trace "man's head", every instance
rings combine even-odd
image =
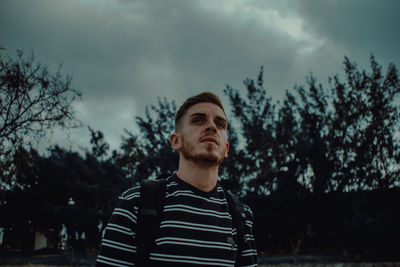
[[[175,133],[172,134],[170,140],[173,147],[180,153],[180,157],[186,160],[205,165],[219,165],[227,155],[229,147],[227,139],[227,119],[220,99],[215,95],[209,92],[205,92],[187,99],[178,110],[175,119]]]
[[[175,131],[178,133],[181,127],[181,122],[182,118],[185,114],[189,108],[199,103],[212,103],[219,107],[224,113],[225,115],[225,112],[222,104],[219,98],[219,97],[212,93],[208,92],[204,92],[197,95],[190,97],[181,105],[176,114],[175,119]]]

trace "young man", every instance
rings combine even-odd
[[[152,266],[257,266],[257,254],[252,229],[252,214],[249,208],[242,204],[244,212],[244,231],[240,240],[227,199],[227,194],[218,183],[218,168],[223,159],[228,156],[229,144],[227,140],[227,119],[221,102],[216,95],[206,92],[189,98],[179,109],[175,118],[175,132],[171,135],[170,140],[172,147],[179,152],[179,164],[177,172],[166,180],[165,194],[162,212],[162,217],[153,246],[149,252],[147,265]],[[138,252],[140,246],[137,239],[140,234],[146,237],[146,233],[137,233],[137,222],[141,219],[138,214],[140,199],[141,186],[136,186],[123,193],[119,199],[119,206],[115,209],[106,229],[103,239],[101,252],[97,259],[97,266],[140,266]]]

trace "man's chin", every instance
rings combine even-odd
[[[218,156],[211,153],[206,153],[202,154],[192,155],[184,154],[184,156],[186,159],[196,163],[202,164],[210,166],[213,166],[221,164],[224,158],[222,157],[218,157]]]
[[[218,158],[218,157],[211,155],[207,155],[203,156],[199,156],[198,159],[199,162],[204,164],[206,165],[215,166],[213,165],[218,165],[223,161]]]

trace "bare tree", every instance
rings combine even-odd
[[[0,51],[0,141],[3,146],[13,147],[17,147],[25,141],[35,139],[44,136],[47,130],[55,126],[70,127],[77,124],[73,114],[72,104],[75,99],[81,97],[81,93],[71,87],[71,75],[64,76],[61,72],[61,64],[55,73],[51,73],[46,66],[36,62],[33,53],[29,57],[25,57],[23,50],[17,50],[17,55],[14,59],[9,55],[3,55],[4,49]]]
[[[27,147],[30,143],[35,142],[46,135],[46,132],[56,126],[67,128],[80,125],[76,119],[75,120],[72,104],[76,99],[81,97],[81,93],[71,87],[71,76],[62,74],[61,69],[61,64],[55,72],[50,72],[46,66],[36,62],[33,52],[27,58],[22,50],[17,50],[16,57],[13,57],[5,53],[5,48],[0,48],[0,173],[1,177],[0,184],[0,189],[11,188],[19,184],[16,173],[14,160],[18,150],[22,147]]]

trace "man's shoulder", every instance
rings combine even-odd
[[[232,200],[230,204],[228,200],[228,205],[233,205],[237,206],[236,209],[237,210],[242,213],[244,213],[246,219],[254,220],[253,219],[253,213],[250,207],[246,204],[235,194],[229,190],[224,188],[224,190],[227,194],[226,198],[231,198],[233,201]]]
[[[119,200],[132,201],[130,200],[135,201],[135,200],[140,199],[141,193],[144,187],[147,190],[153,190],[158,187],[162,188],[162,186],[166,183],[171,183],[170,178],[170,177],[167,178],[165,178],[154,180],[147,179],[140,182],[134,185],[127,189],[119,196]]]
[[[247,220],[253,221],[254,219],[254,215],[250,207],[242,202],[242,203],[246,217]]]
[[[140,192],[141,186],[142,185],[138,184],[127,189],[119,196],[119,200],[123,200],[127,201],[136,199],[140,198]]]
[[[244,211],[252,216],[253,216],[253,213],[250,207],[246,204],[242,202],[241,201]]]

